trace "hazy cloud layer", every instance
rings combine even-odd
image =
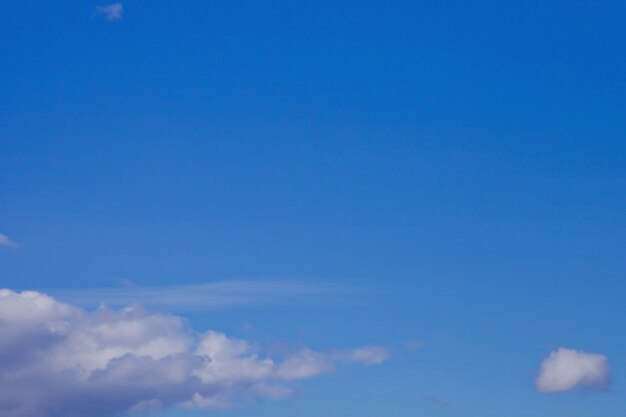
[[[97,6],[94,13],[101,15],[108,20],[112,21],[114,20],[118,20],[122,19],[123,10],[123,5],[119,3],[108,4],[110,5]]]
[[[559,348],[551,353],[543,362],[538,376],[536,380],[536,386],[539,391],[545,393],[565,392],[573,389],[578,386],[599,389],[605,388],[608,384],[610,375],[610,371],[607,357],[601,354],[587,353],[565,348]]]
[[[201,334],[193,332],[180,317],[155,313],[139,308],[113,310],[102,308],[91,312],[60,302],[42,293],[0,290],[0,410],[0,415],[7,417],[107,417],[126,411],[142,413],[170,406],[189,408],[219,409],[261,398],[279,399],[293,394],[288,382],[333,372],[338,361],[356,362],[368,365],[381,363],[387,356],[386,350],[378,347],[369,347],[326,354],[304,349],[285,356],[282,361],[261,357],[248,342],[210,330]]]

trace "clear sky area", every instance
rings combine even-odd
[[[0,415],[10,417],[220,417],[624,417],[626,409],[626,3],[622,1],[272,1],[124,0],[120,3],[48,0],[4,1],[0,15],[0,289]]]

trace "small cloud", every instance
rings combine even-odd
[[[16,248],[20,245],[10,239],[9,238],[9,237],[3,234],[0,234],[0,247],[3,247]]]
[[[162,401],[157,399],[151,399],[149,400],[144,400],[139,402],[134,405],[128,410],[130,414],[139,414],[153,412],[157,412],[161,410],[163,406]]]
[[[380,364],[389,358],[389,353],[385,348],[377,346],[368,346],[359,348],[339,351],[333,355],[335,359],[346,362],[359,363],[365,365],[378,365]]]
[[[106,19],[110,21],[121,20],[124,9],[122,3],[114,3],[109,5],[97,6],[94,13],[97,15],[102,15]]]
[[[408,340],[405,344],[405,348],[410,351],[415,351],[420,349],[424,347],[426,343],[422,340],[412,339],[413,340]]]
[[[441,407],[447,407],[451,404],[449,402],[440,398],[436,396],[430,395],[426,395],[422,397],[424,401],[436,406]]]
[[[564,348],[559,348],[551,353],[542,363],[540,371],[535,383],[537,390],[543,393],[550,393],[570,391],[578,386],[587,388],[602,389],[608,385],[610,376],[610,371],[607,357],[600,354],[590,353]]]
[[[204,396],[197,392],[193,394],[193,395],[191,400],[182,403],[181,406],[184,409],[198,409],[207,410],[209,409],[218,410],[230,408],[232,405],[228,402],[223,399],[218,395],[212,396]]]
[[[293,380],[309,378],[334,371],[334,364],[329,356],[304,348],[286,358],[277,368],[276,374],[280,379],[287,380]]]

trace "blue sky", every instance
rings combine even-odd
[[[626,318],[624,237],[626,233],[626,4],[618,1],[273,2],[123,1],[121,9],[98,9],[108,3],[28,0],[3,4],[0,29],[0,233],[19,246],[0,243],[1,287],[50,294],[67,303],[89,308],[87,295],[99,294],[110,305],[134,297],[139,304],[151,288],[190,295],[206,284],[229,282],[264,286],[258,298],[219,305],[152,304],[147,309],[179,315],[197,332],[211,329],[252,342],[264,356],[306,347],[322,353],[365,346],[383,346],[390,357],[377,367],[340,363],[334,373],[294,383],[298,394],[279,400],[256,400],[217,412],[168,409],[151,415],[300,416],[452,416],[459,417],[622,416],[626,407],[623,379],[626,374]],[[544,359],[561,347],[608,357],[611,381],[556,394],[540,393],[534,383]]]

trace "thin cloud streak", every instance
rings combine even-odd
[[[243,280],[239,281],[224,281],[195,285],[144,287],[100,288],[94,289],[77,289],[54,291],[47,291],[59,300],[79,305],[85,307],[93,307],[104,305],[111,307],[120,307],[139,303],[150,308],[192,312],[197,311],[218,310],[242,306],[257,305],[272,303],[287,303],[291,301],[337,294],[341,291],[335,287],[300,282],[286,281],[264,281]]]

